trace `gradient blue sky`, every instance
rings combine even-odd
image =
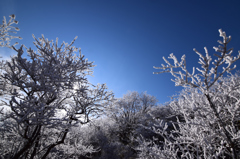
[[[228,35],[232,35],[232,41],[230,46],[234,47],[235,56],[240,48],[240,0],[190,0],[186,1],[182,0],[95,0],[59,0],[55,1],[47,0],[0,0],[0,17],[7,16],[11,14],[15,14],[19,22],[18,26],[21,30],[17,34],[22,37],[21,43],[34,48],[32,34],[39,38],[42,34],[49,39],[56,39],[57,36],[60,42],[64,41],[71,42],[75,36],[79,36],[74,46],[81,48],[84,55],[91,61],[95,61],[94,77],[89,79],[93,83],[106,83],[110,90],[114,92],[116,97],[122,97],[128,90],[141,92],[146,91],[148,93],[157,97],[160,103],[164,103],[170,100],[169,97],[175,94],[183,88],[174,86],[170,74],[153,75],[154,70],[152,66],[160,66],[163,62],[162,56],[168,57],[169,53],[174,53],[179,59],[182,54],[186,54],[187,64],[189,68],[197,65],[198,57],[191,49],[195,48],[204,54],[203,46],[207,46],[211,54],[213,51],[212,46],[217,46],[219,38],[218,28],[222,28]],[[6,49],[0,48],[0,54],[5,57],[14,54]]]

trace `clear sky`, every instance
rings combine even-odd
[[[60,42],[64,41],[69,43],[73,40],[75,36],[79,36],[74,46],[82,48],[82,54],[91,61],[95,61],[94,77],[89,79],[93,83],[106,83],[109,89],[113,91],[116,97],[122,97],[128,90],[141,92],[146,91],[148,93],[157,97],[160,103],[164,103],[169,101],[171,96],[175,94],[183,88],[175,87],[174,83],[170,81],[171,74],[152,75],[155,70],[152,66],[160,66],[163,62],[162,56],[168,57],[169,53],[174,53],[179,59],[183,53],[187,55],[187,66],[190,68],[197,65],[198,57],[193,51],[193,47],[204,54],[204,45],[208,48],[210,53],[214,52],[211,46],[217,46],[219,38],[218,28],[222,28],[228,35],[232,35],[232,41],[230,46],[234,47],[234,56],[240,48],[240,1],[238,0],[176,0],[54,0],[0,0],[0,17],[7,16],[11,14],[15,14],[19,22],[18,26],[21,30],[17,34],[22,37],[21,43],[36,50],[33,46],[33,41],[32,34],[39,38],[43,33],[46,38],[55,40],[57,36]],[[0,48],[0,54],[5,57],[13,54],[13,52],[6,49]],[[237,70],[240,68],[240,62],[238,62]]]

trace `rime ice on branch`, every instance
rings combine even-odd
[[[11,48],[10,43],[11,40],[16,38],[21,39],[22,39],[22,38],[18,36],[14,36],[10,34],[12,33],[14,34],[18,32],[15,32],[21,30],[17,27],[11,26],[14,24],[18,24],[18,21],[15,20],[16,16],[14,14],[9,16],[10,18],[8,22],[7,21],[4,15],[3,23],[4,24],[0,25],[0,46],[2,47],[6,47]],[[14,45],[18,44],[17,41]]]
[[[164,71],[158,72],[154,72],[154,74],[158,74],[168,72],[172,74],[175,78],[176,79],[172,79],[176,86],[186,86],[195,87],[199,88],[202,92],[208,91],[211,86],[218,80],[222,77],[225,72],[229,73],[234,69],[236,68],[236,65],[232,66],[233,63],[240,59],[240,51],[237,52],[239,53],[236,57],[232,56],[233,51],[232,47],[231,49],[227,49],[227,45],[231,40],[231,36],[226,37],[226,33],[219,29],[220,37],[224,38],[223,39],[222,41],[218,39],[219,46],[217,47],[213,47],[214,49],[217,53],[213,55],[217,58],[214,59],[210,56],[206,47],[204,48],[205,52],[205,56],[195,49],[193,49],[199,56],[199,62],[198,62],[201,66],[201,68],[196,68],[196,70],[200,73],[195,73],[195,67],[193,67],[193,70],[191,74],[187,69],[186,66],[185,54],[181,57],[181,61],[179,62],[174,54],[172,52],[168,58],[173,60],[174,64],[171,64],[164,56],[163,58],[166,63],[166,65],[162,64],[162,67],[156,67],[154,66],[155,69],[161,69]],[[175,71],[173,70],[179,68],[183,71]],[[222,69],[219,73],[220,67],[222,67]]]

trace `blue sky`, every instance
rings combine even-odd
[[[191,50],[195,48],[204,54],[204,46],[208,47],[210,54],[215,51],[211,48],[218,45],[219,36],[218,29],[222,28],[228,35],[232,35],[232,41],[229,46],[234,48],[234,56],[240,48],[240,0],[220,0],[216,1],[194,0],[189,1],[179,0],[117,0],[60,0],[56,1],[46,0],[37,1],[29,0],[0,0],[0,17],[7,16],[11,14],[15,14],[19,22],[18,26],[21,30],[17,34],[23,38],[19,43],[34,48],[32,34],[39,38],[43,33],[46,38],[55,40],[57,36],[60,42],[71,42],[75,36],[79,36],[74,45],[81,48],[82,52],[89,61],[95,61],[94,76],[89,79],[93,84],[102,83],[106,83],[110,90],[114,92],[116,97],[122,97],[128,90],[141,92],[146,91],[150,94],[156,96],[160,103],[164,103],[169,101],[171,96],[175,94],[183,88],[174,86],[170,74],[153,75],[154,70],[152,66],[160,66],[163,62],[162,56],[168,57],[169,53],[174,53],[179,59],[184,53],[187,57],[187,67],[197,66],[198,56]],[[9,50],[0,48],[0,54],[5,57],[14,54]],[[239,69],[240,62],[239,63],[237,69]]]

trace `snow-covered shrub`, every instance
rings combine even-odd
[[[100,118],[92,122],[88,125],[87,126],[74,128],[74,130],[76,138],[82,139],[83,145],[92,145],[96,151],[91,153],[88,153],[86,156],[93,159],[106,159],[110,158],[119,159],[126,158],[126,159],[137,155],[133,153],[130,146],[126,145],[119,141],[119,139],[117,135],[118,129],[117,124],[112,119],[105,116],[106,117]]]

